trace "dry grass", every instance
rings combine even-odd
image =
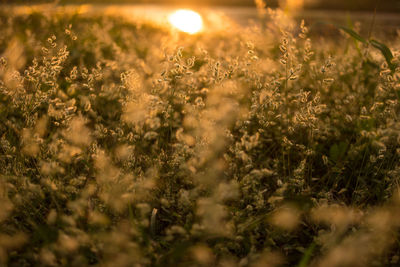
[[[391,70],[380,52],[362,44],[355,46],[353,40],[345,35],[337,40],[310,40],[305,22],[297,26],[280,12],[269,11],[266,15],[273,18],[273,22],[259,27],[189,36],[148,24],[126,22],[122,18],[54,14],[0,15],[0,264],[12,266],[149,266],[387,266],[399,264],[399,218],[400,198],[398,194],[400,142],[399,102],[400,92],[400,70]],[[399,64],[399,38],[388,45],[394,53],[393,65]]]

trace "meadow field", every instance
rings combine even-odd
[[[400,266],[400,120],[400,31],[386,35],[384,31],[376,32],[371,14],[371,23],[350,22],[346,25],[324,25],[336,35],[324,37],[321,28],[315,33],[307,20],[298,22],[280,10],[259,8],[259,19],[247,28],[225,18],[219,24],[213,17],[201,33],[190,35],[173,29],[169,26],[111,15],[53,11],[14,13],[0,9],[0,266],[296,266],[300,267],[313,266]]]

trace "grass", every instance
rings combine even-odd
[[[298,25],[279,11],[268,10],[268,16],[273,19],[265,25],[245,29],[232,26],[225,32],[206,32],[193,36],[175,32],[168,28],[111,16],[40,13],[13,15],[1,13],[0,21],[0,262],[7,266],[299,266],[395,266],[399,264],[399,183],[400,131],[399,122],[400,70],[399,37],[389,40],[365,40],[354,29],[342,28],[343,34],[337,39],[310,37],[306,22]]]

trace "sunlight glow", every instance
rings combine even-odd
[[[181,9],[183,10],[178,10],[170,15],[168,19],[171,25],[179,30],[190,34],[194,34],[202,30],[203,26],[203,21],[201,15],[193,11],[189,10],[185,10]]]
[[[304,6],[304,0],[285,0],[283,5],[285,10],[288,11],[296,11],[301,10]]]

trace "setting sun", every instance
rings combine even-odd
[[[189,10],[177,10],[177,11],[171,14],[168,19],[172,26],[182,31],[190,34],[194,34],[202,30],[203,26],[203,21],[201,15],[193,11]]]

